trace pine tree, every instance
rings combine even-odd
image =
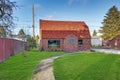
[[[97,33],[95,29],[92,35],[93,36],[97,36]]]
[[[102,23],[102,26],[100,30],[98,31],[103,35],[101,37],[105,40],[109,40],[120,34],[120,14],[116,6],[114,6],[110,8],[104,19]]]
[[[25,35],[25,33],[23,29],[20,29],[20,30],[18,34],[19,35]]]

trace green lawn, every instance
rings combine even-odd
[[[54,61],[54,72],[56,80],[120,80],[120,55],[107,54],[103,54],[95,52],[91,52],[88,54],[75,54],[67,56],[65,56]]]
[[[32,75],[35,68],[38,62],[43,59],[57,54],[64,53],[62,52],[40,52],[35,50],[31,50],[33,51],[26,52],[27,57],[25,59],[21,53],[11,57],[11,58],[7,60],[3,63],[0,64],[0,80],[31,80]]]

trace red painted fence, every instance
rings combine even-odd
[[[24,50],[25,48],[25,42],[17,40],[4,38],[0,38],[0,62],[2,62],[7,59],[11,56],[15,54]]]

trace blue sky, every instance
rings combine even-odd
[[[62,20],[81,21],[85,21],[89,28],[92,35],[93,29],[98,30],[101,25],[102,25],[101,22],[102,22],[105,15],[108,11],[110,7],[111,8],[114,4],[119,10],[120,8],[120,0],[15,0],[13,1],[17,1],[17,5],[20,7],[14,11],[14,16],[19,18],[15,21],[17,27],[14,30],[13,29],[14,33],[18,33],[19,29],[23,28],[27,35],[28,34],[32,34],[32,27],[31,29],[32,21],[32,12],[31,8],[32,4],[35,4],[35,34],[39,34],[39,20],[41,19],[58,20]]]

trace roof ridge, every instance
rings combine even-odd
[[[83,21],[78,21],[66,20],[49,20],[45,19],[47,20],[43,19],[40,19],[40,21],[47,21],[54,22],[52,21],[57,22],[79,22],[86,23]]]

